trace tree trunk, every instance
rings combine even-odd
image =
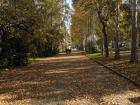
[[[3,32],[2,34],[2,29],[0,25],[0,54],[1,56],[2,47],[1,49],[2,45],[1,47],[2,40],[2,36]]]
[[[132,39],[131,44],[131,55],[130,62],[133,63],[137,63],[138,61],[137,48],[137,18],[136,5],[137,0],[131,0],[132,5],[131,3],[132,9],[132,30],[131,41]]]
[[[116,3],[116,34],[114,38],[115,46],[115,54],[114,59],[116,60],[120,59],[120,55],[119,42],[119,1],[117,0]]]
[[[52,4],[51,17],[51,28],[53,25],[53,16],[54,7],[53,3],[54,5],[54,0],[52,0]]]
[[[106,23],[103,21],[101,22],[103,27],[102,30],[103,34],[104,46],[104,51],[105,57],[109,57],[109,53],[108,44],[108,38],[106,28]]]
[[[102,37],[101,41],[102,39],[101,44],[101,55],[104,56],[104,41]]]

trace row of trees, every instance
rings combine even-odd
[[[109,57],[109,48],[110,44],[112,44],[114,48],[115,53],[114,55],[114,59],[120,59],[120,47],[122,43],[128,44],[127,45],[127,47],[131,46],[131,56],[130,60],[133,64],[134,63],[138,62],[138,56],[137,51],[139,43],[138,44],[139,38],[137,33],[139,33],[137,29],[140,27],[139,17],[139,15],[137,11],[137,0],[126,0],[125,2],[122,0],[73,0],[74,4],[75,11],[72,17],[72,28],[71,28],[73,40],[78,46],[79,44],[82,46],[86,48],[92,49],[92,48],[96,49],[99,45],[102,52],[102,53],[105,57]],[[84,44],[84,46],[83,46],[82,40]],[[90,50],[86,50],[89,51],[90,53]]]
[[[13,60],[15,56],[20,55],[21,56],[26,54],[31,53],[32,56],[40,56],[38,57],[45,56],[49,56],[57,53],[59,49],[58,48],[60,44],[63,40],[64,33],[65,33],[62,27],[66,27],[63,20],[65,19],[64,9],[67,5],[64,2],[64,0],[2,0],[0,3],[0,54],[0,66],[4,66],[13,65]]]

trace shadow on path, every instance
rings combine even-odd
[[[53,58],[49,58],[48,60],[44,61],[37,62],[27,67],[23,68],[16,69],[9,71],[3,72],[0,77],[0,105],[3,105],[3,103],[6,105],[20,105],[64,105],[70,104],[73,105],[109,105],[115,105],[117,104],[113,104],[113,102],[118,104],[119,105],[132,105],[136,103],[138,103],[138,101],[133,98],[138,97],[140,97],[140,93],[139,89],[132,84],[126,80],[116,75],[100,66],[95,63],[92,62],[87,58],[83,55],[78,55],[76,56],[64,56]]]

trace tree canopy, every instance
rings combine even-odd
[[[50,55],[58,53],[59,48],[58,50],[59,45],[63,40],[64,33],[65,33],[62,27],[66,27],[64,23],[63,18],[67,16],[65,14],[63,10],[69,6],[64,3],[64,0],[40,0],[42,1],[36,0],[3,0],[3,2],[0,2],[0,34],[1,38],[0,45],[1,51],[0,58],[2,62],[4,62],[5,63],[0,65],[11,65],[13,58],[13,56],[19,53],[31,53],[32,56],[40,56],[38,57],[45,56],[50,56]]]
[[[134,46],[139,45],[139,36],[136,41],[132,40],[135,39],[138,34],[136,35],[135,30],[139,29],[139,23],[140,25],[139,18],[139,12],[137,12],[136,8],[137,8],[136,1],[132,1],[135,3],[128,2],[124,2],[121,0],[73,0],[74,4],[73,3],[74,9],[74,13],[72,17],[72,27],[71,29],[73,41],[74,41],[76,45],[79,45],[83,48],[87,49],[88,48],[87,52],[91,53],[94,51],[89,51],[93,49],[97,51],[101,51],[104,56],[107,57],[109,56],[109,53],[111,49],[115,52],[114,59],[119,59],[119,53],[122,48],[130,49],[130,48],[134,48],[130,50],[133,55],[134,53],[139,48],[133,47],[134,44]],[[137,23],[138,27],[134,28]],[[129,36],[134,36],[135,34],[136,36],[132,38],[132,37]],[[133,14],[132,10],[133,11],[135,12]]]

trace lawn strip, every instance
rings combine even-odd
[[[91,54],[87,55],[88,57],[99,64],[112,71],[116,73],[121,76],[122,76],[127,79],[128,79],[132,82],[140,87],[140,64],[131,64],[129,61],[130,55],[126,53],[127,54],[121,54],[121,59],[119,60],[114,60],[113,57],[106,58],[101,56],[102,55],[98,53],[96,54]]]

